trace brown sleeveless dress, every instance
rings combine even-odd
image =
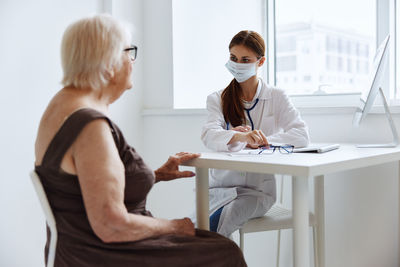
[[[145,209],[146,197],[154,182],[153,172],[146,165],[133,148],[128,145],[118,127],[108,118],[103,114],[92,109],[85,108],[77,111],[70,115],[56,134],[48,147],[40,166],[36,166],[35,170],[39,175],[56,220],[58,236],[55,261],[55,267],[66,266],[72,267],[85,266],[223,266],[246,266],[242,253],[234,242],[215,233],[196,229],[196,236],[175,235],[169,234],[132,242],[104,243],[96,236],[91,227],[88,220],[77,176],[61,171],[60,164],[65,153],[75,140],[84,127],[93,120],[103,119],[108,122],[121,159],[125,167],[125,185],[124,204],[129,212],[146,216],[152,216],[150,212]],[[47,226],[47,241],[45,249],[45,261],[47,261],[50,233]]]

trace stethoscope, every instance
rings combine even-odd
[[[249,120],[250,121],[252,130],[254,130],[254,124],[252,119],[250,115],[250,111],[253,110],[259,101],[258,97],[255,102],[251,107],[247,109],[248,108],[244,108],[247,113]],[[227,122],[226,130],[229,130],[229,122]]]

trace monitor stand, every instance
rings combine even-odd
[[[362,144],[356,145],[356,147],[361,148],[385,148],[394,147],[398,146],[399,142],[398,134],[394,123],[388,106],[385,96],[381,87],[380,86],[379,91],[383,101],[386,116],[389,122],[391,129],[393,137],[393,141],[391,143],[381,144]]]

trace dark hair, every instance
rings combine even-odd
[[[245,117],[243,103],[241,99],[243,93],[239,83],[234,78],[227,87],[223,90],[221,97],[222,105],[222,109],[225,121],[230,124],[234,127],[241,125],[245,122]],[[262,58],[265,54],[265,43],[261,35],[256,32],[252,31],[244,30],[236,34],[232,39],[229,45],[229,49],[237,45],[242,45],[252,50],[257,56],[257,58]]]

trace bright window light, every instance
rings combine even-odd
[[[305,94],[342,93],[361,92],[367,87],[370,70],[376,47],[376,0],[301,0],[277,0],[275,4],[276,26],[276,85],[291,95]]]
[[[228,45],[234,35],[242,30],[253,30],[264,36],[265,19],[263,15],[265,11],[264,0],[250,0],[246,1],[240,0],[173,0],[172,4],[173,12],[173,54],[174,108],[205,108],[207,95],[215,91],[225,88],[233,78],[224,66],[229,58]]]

